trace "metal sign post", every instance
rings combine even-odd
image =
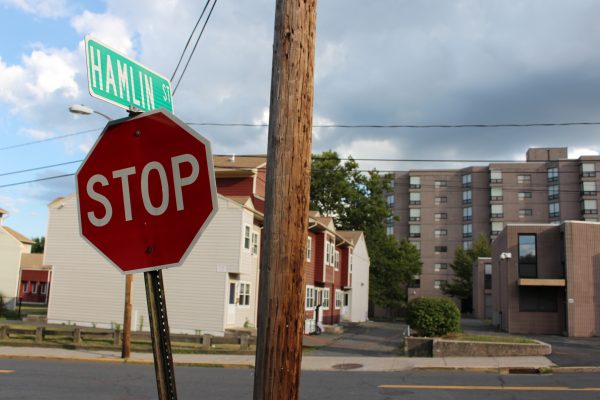
[[[162,276],[162,270],[144,272],[144,276],[151,334],[157,385],[159,400],[177,400],[174,370],[166,305],[166,299]]]

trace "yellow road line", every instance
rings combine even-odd
[[[0,370],[0,374],[6,374],[13,373],[16,371],[12,370]]]
[[[426,389],[449,390],[484,390],[507,391],[600,391],[600,388],[596,387],[583,388],[561,387],[538,387],[516,386],[456,386],[434,385],[380,385],[379,388],[386,389]]]

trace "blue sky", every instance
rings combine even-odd
[[[454,124],[600,121],[600,26],[600,2],[593,0],[453,0],[380,0],[373,2],[354,0],[326,0],[318,1],[314,123],[319,124]],[[47,204],[56,197],[69,195],[74,189],[73,177],[9,186],[5,185],[75,172],[106,122],[99,116],[78,117],[66,112],[69,104],[85,104],[116,118],[125,116],[124,111],[88,95],[82,40],[87,33],[169,77],[205,3],[191,0],[115,0],[78,2],[63,0],[0,0],[0,142],[0,207],[10,212],[4,223],[31,237],[45,235],[47,222]],[[263,123],[268,121],[274,2],[265,0],[219,1],[188,70],[174,98],[175,114],[187,122],[232,122]],[[569,146],[571,157],[598,153],[599,126],[546,128],[448,129],[314,129],[313,151],[332,149],[359,159],[360,167],[387,170],[440,167],[434,164],[361,161],[369,158],[522,159],[529,146]],[[198,130],[212,141],[214,154],[266,153],[266,128],[204,128]],[[74,163],[17,174],[7,173],[69,162]],[[91,133],[24,145],[92,129]]]

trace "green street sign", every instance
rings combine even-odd
[[[85,44],[89,91],[92,96],[126,109],[133,110],[150,111],[157,108],[163,108],[173,113],[170,81],[166,78],[147,68],[133,60],[86,35]]]

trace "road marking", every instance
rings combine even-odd
[[[16,371],[12,370],[0,370],[0,374],[6,374],[13,373]]]
[[[599,387],[578,388],[568,387],[538,387],[516,386],[457,386],[435,385],[379,385],[379,388],[386,389],[420,389],[465,390],[484,390],[507,391],[600,391]]]

